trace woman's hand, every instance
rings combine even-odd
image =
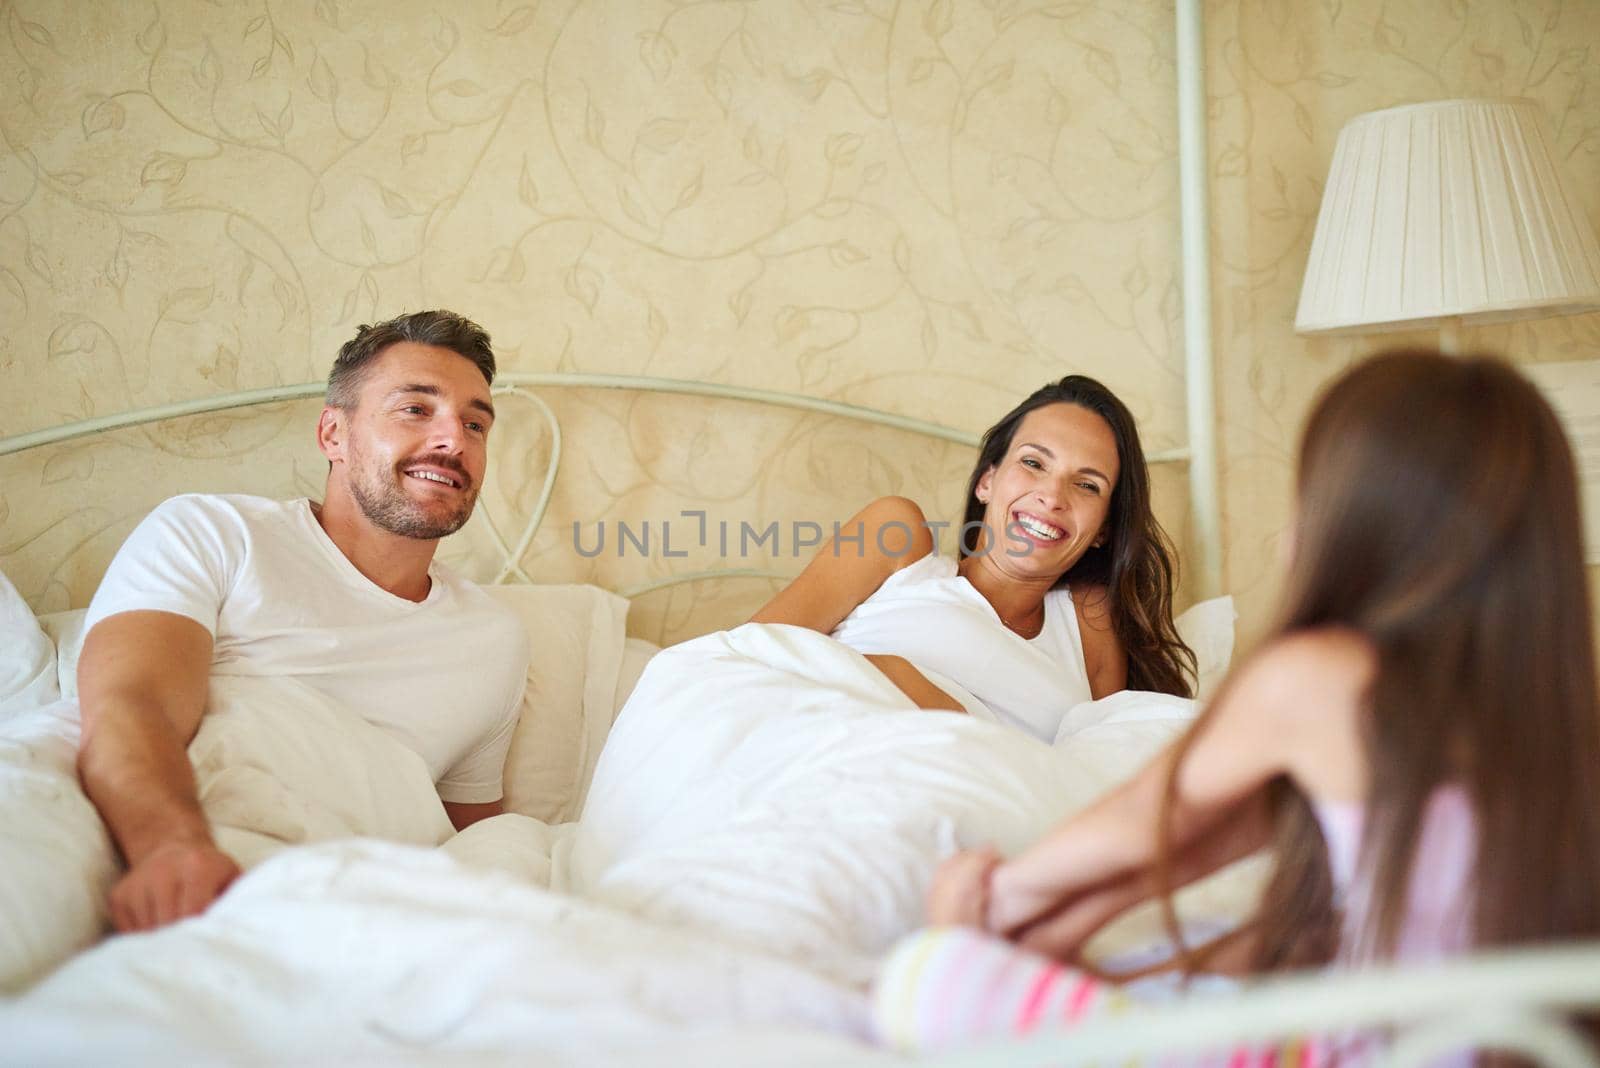
[[[929,923],[936,926],[956,925],[984,928],[988,908],[991,876],[1002,860],[1000,856],[991,846],[980,849],[959,852],[946,859],[935,872],[928,898],[927,910]]]

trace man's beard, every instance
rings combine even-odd
[[[377,478],[350,480],[351,495],[363,515],[380,529],[400,536],[422,540],[436,540],[459,530],[470,518],[476,498],[467,475],[460,467],[435,459],[426,462],[451,470],[469,489],[456,511],[437,519],[422,505],[407,496],[398,480],[410,477],[402,473],[402,468],[418,461],[410,460],[392,470],[393,482]]]

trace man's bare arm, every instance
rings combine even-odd
[[[83,727],[78,764],[86,793],[98,808],[130,869],[111,891],[112,920],[120,930],[144,930],[204,911],[238,873],[237,865],[216,847],[198,801],[194,776],[186,751],[205,711],[213,638],[198,622],[169,612],[137,611],[108,616],[89,632],[80,657],[78,675]]]
[[[458,832],[481,820],[503,814],[503,799],[492,802],[476,803],[442,802],[452,824]]]

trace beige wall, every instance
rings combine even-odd
[[[453,306],[491,329],[506,369],[655,374],[810,393],[979,431],[1030,389],[1071,370],[1100,375],[1128,399],[1155,450],[1183,441],[1172,9],[1155,2],[587,2],[421,4],[346,0],[218,6],[193,0],[139,3],[0,3],[0,322],[5,434],[223,391],[318,379],[355,324],[421,306]],[[1229,588],[1240,595],[1247,633],[1260,629],[1274,590],[1271,547],[1287,516],[1288,465],[1298,421],[1319,384],[1369,345],[1298,340],[1290,327],[1323,176],[1338,127],[1352,114],[1405,101],[1465,95],[1528,95],[1544,104],[1592,220],[1600,221],[1600,3],[1265,1],[1207,4],[1216,325]],[[672,520],[685,507],[707,507],[714,522],[832,521],[879,492],[903,492],[954,519],[970,453],[891,432],[724,402],[553,391],[566,453],[550,520],[525,561],[534,578],[624,584],[717,561],[715,543],[682,559],[576,555],[571,523]],[[0,563],[41,611],[81,604],[128,526],[161,496],[188,489],[317,494],[322,479],[309,402],[262,414],[205,417],[0,459]],[[550,442],[531,406],[508,400],[486,506],[508,531],[529,508]],[[642,599],[636,630],[667,639],[728,621],[766,595],[768,583],[734,580]],[[1485,331],[1477,339],[1533,360],[1600,353],[1600,316]],[[1189,534],[1181,470],[1157,476],[1160,512],[1182,542]],[[478,519],[447,552],[483,576],[492,540]],[[726,562],[797,569],[785,528],[781,559]]]

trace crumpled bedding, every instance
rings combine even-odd
[[[161,1056],[403,1060],[515,1053],[563,1064],[653,1054],[723,1033],[742,1064],[768,1062],[788,1046],[879,1060],[858,1042],[866,1026],[866,984],[886,947],[918,923],[929,874],[948,850],[989,841],[1013,851],[1139,765],[1187,723],[1192,702],[1131,692],[1078,708],[1055,746],[965,715],[919,712],[863,658],[827,637],[793,627],[749,625],[672,647],[653,658],[611,731],[578,822],[552,826],[520,815],[498,816],[434,847],[436,796],[391,754],[367,746],[335,708],[263,717],[207,717],[196,765],[223,752],[256,760],[250,781],[219,791],[226,772],[209,779],[213,804],[226,795],[231,825],[264,847],[256,863],[207,914],[150,934],[116,937],[78,956],[0,1011],[9,1050],[39,1062]],[[1208,922],[1242,909],[1247,881],[1225,880],[1200,900]],[[1133,926],[1111,950],[1147,945],[1152,933]],[[268,687],[241,686],[231,697],[241,709]],[[330,804],[288,811],[284,792]],[[288,847],[297,833],[336,841]],[[382,833],[412,845],[343,837]],[[251,815],[252,796],[275,811]]]

